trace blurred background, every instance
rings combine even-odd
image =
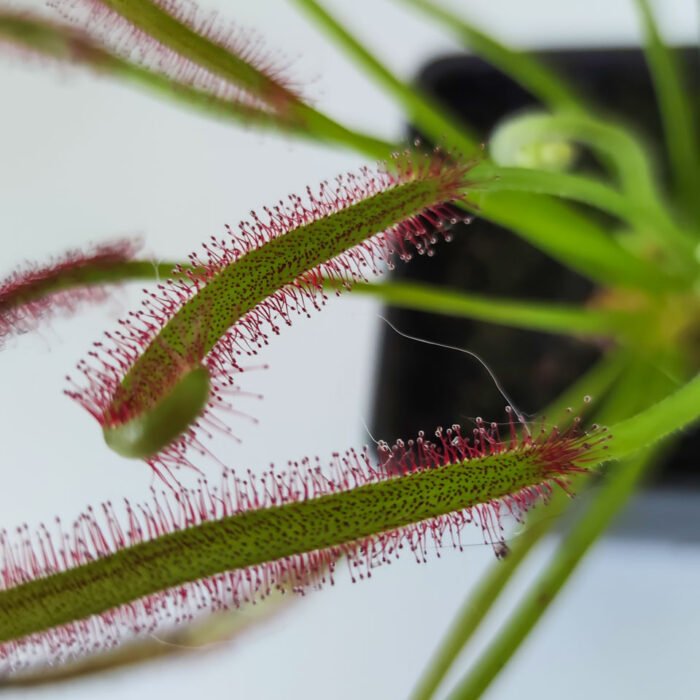
[[[24,260],[43,260],[68,248],[125,235],[142,236],[146,252],[161,260],[182,259],[210,235],[218,235],[256,208],[362,164],[356,155],[219,124],[113,82],[79,71],[38,65],[3,52],[1,59],[0,199],[1,275]],[[334,586],[295,601],[279,616],[228,645],[196,651],[187,656],[49,688],[6,691],[7,698],[189,698],[195,694],[253,698],[405,698],[458,606],[494,557],[475,528],[465,554],[446,550],[419,567],[408,557],[375,572],[372,582],[354,585],[342,574]],[[492,698],[697,698],[700,694],[697,666],[700,622],[700,513],[697,495],[659,491],[638,497],[617,529],[591,552],[562,596],[486,696]],[[108,303],[42,326],[39,332],[11,341],[0,356],[0,453],[5,476],[0,493],[1,526],[35,525],[59,515],[69,520],[89,504],[126,497],[139,502],[154,481],[143,464],[122,460],[105,448],[97,425],[63,394],[64,378],[101,332],[114,326],[118,317],[140,302],[139,284],[116,292]],[[301,318],[259,356],[271,368],[244,375],[242,388],[264,394],[264,400],[244,399],[237,407],[259,419],[259,424],[238,420],[232,425],[242,444],[221,440],[213,448],[229,466],[258,468],[307,455],[325,455],[370,441],[364,425],[371,422],[381,310],[374,301],[345,296],[309,320]],[[394,140],[406,133],[400,110],[349,63],[288,1],[274,0],[235,4],[201,0],[201,7],[221,10],[223,17],[258,30],[272,51],[290,59],[290,69],[319,107],[343,122]],[[560,48],[639,45],[640,37],[631,0],[594,0],[566,4],[553,0],[472,0],[450,3],[498,37],[523,48]],[[460,50],[451,37],[394,1],[328,2],[400,76],[413,77],[431,58]],[[698,5],[690,0],[665,0],[654,3],[663,30],[674,43],[698,44]],[[536,553],[511,590],[513,602],[554,545],[548,539]],[[15,0],[11,7],[44,10],[42,1]],[[492,632],[508,614],[507,604],[484,628]],[[478,652],[481,635],[456,672],[462,672]]]

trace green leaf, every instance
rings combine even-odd
[[[442,7],[437,3],[426,0],[403,0],[408,4],[414,6],[442,24],[458,36],[469,49],[512,78],[553,110],[572,111],[585,111],[586,107],[580,98],[571,87],[554,72],[531,54],[511,49],[477,28],[469,22]]]
[[[468,127],[457,119],[443,110],[437,103],[418,89],[403,82],[397,77],[336,19],[315,0],[295,0],[298,5],[362,68],[390,95],[405,109],[408,119],[420,127],[426,135],[432,139],[435,144],[457,150],[463,157],[471,157],[478,153],[479,143],[476,137],[470,133]]]
[[[352,288],[354,292],[376,297],[391,306],[473,319],[510,326],[555,333],[612,336],[624,333],[626,325],[634,320],[628,313],[605,311],[565,304],[528,302],[515,299],[489,297],[430,285],[398,281],[383,283],[355,283]]]
[[[300,128],[283,115],[261,109],[233,99],[224,99],[208,92],[180,82],[175,79],[127,61],[94,42],[88,35],[71,28],[49,22],[44,19],[25,14],[21,15],[5,11],[0,13],[0,40],[14,45],[43,57],[84,66],[101,75],[109,76],[144,89],[153,94],[221,120],[292,132],[298,136],[306,136],[306,131]]]
[[[211,74],[247,92],[252,97],[270,108],[276,119],[285,121],[298,133],[310,135],[315,138],[341,144],[369,154],[374,158],[387,158],[395,150],[394,146],[376,138],[348,129],[307,104],[285,81],[272,71],[268,71],[263,61],[258,66],[249,52],[236,50],[198,30],[195,24],[191,26],[173,13],[167,11],[163,5],[152,0],[95,0],[98,4],[110,11],[122,21],[143,32],[142,36],[136,35],[136,42],[143,48],[150,39],[171,50],[183,59],[203,68]],[[128,29],[125,36],[131,37],[133,33]]]
[[[604,285],[648,289],[657,291],[682,286],[683,282],[664,273],[659,267],[635,257],[621,247],[601,226],[552,197],[521,192],[474,192],[469,198],[479,206],[476,210],[482,216],[515,232],[536,247],[589,278]]]
[[[547,480],[561,478],[601,459],[600,438],[556,433],[500,441],[495,430],[483,427],[474,443],[468,443],[452,430],[438,434],[436,445],[423,440],[380,450],[383,463],[376,468],[367,466],[366,456],[348,453],[344,465],[325,475],[310,465],[305,473],[270,473],[261,480],[259,489],[235,479],[220,491],[181,492],[138,510],[127,509],[127,525],[122,530],[113,512],[107,509],[108,532],[127,533],[137,541],[132,545],[124,534],[116,534],[120,545],[112,552],[93,514],[83,514],[75,524],[76,543],[60,542],[74,553],[68,564],[50,564],[53,548],[44,531],[39,534],[32,572],[23,570],[23,559],[7,570],[15,585],[0,592],[0,641],[6,642],[86,618],[174,587],[173,596],[178,600],[183,584],[245,568],[236,581],[222,578],[205,585],[218,605],[220,586],[231,587],[232,601],[262,594],[280,584],[310,585],[318,565],[334,561],[340,553],[347,553],[355,564],[375,564],[405,541],[420,543],[427,530],[419,523],[458,512],[454,519],[437,522],[434,532],[437,539],[464,526],[481,511],[463,512],[505,498],[509,508],[521,509],[548,491]],[[145,604],[145,611],[168,610],[153,599]],[[397,467],[393,477],[384,469],[389,459]],[[4,551],[12,551],[12,544],[3,538]],[[372,543],[371,538],[384,533],[384,539]],[[496,515],[489,512],[484,524]],[[29,555],[28,542],[22,548]]]
[[[638,141],[624,129],[613,124],[578,114],[549,114],[532,112],[514,117],[501,124],[492,137],[490,151],[496,160],[508,160],[507,154],[512,154],[527,145],[540,142],[563,141],[573,141],[590,147],[614,170],[620,181],[623,191],[633,210],[647,213],[650,218],[649,224],[641,229],[655,239],[664,249],[675,255],[676,262],[694,274],[695,267],[694,258],[695,240],[688,232],[675,225],[663,204],[663,199],[648,155]],[[596,198],[599,203],[615,205],[608,193],[601,202],[601,191],[562,176],[562,185],[577,185],[583,196]],[[557,174],[552,174],[550,179],[553,186]],[[541,181],[546,184],[546,177],[540,176]]]
[[[253,353],[267,341],[268,332],[279,333],[278,322],[290,323],[290,313],[321,305],[323,275],[334,277],[343,287],[380,269],[378,263],[395,253],[406,260],[415,252],[430,253],[435,233],[426,229],[426,220],[450,225],[457,212],[448,204],[459,197],[466,178],[466,167],[417,154],[406,154],[394,161],[390,170],[338,178],[333,186],[323,183],[316,195],[309,190],[307,201],[291,195],[288,205],[266,210],[266,220],[256,216],[240,225],[240,235],[206,244],[204,257],[189,273],[189,283],[176,282],[163,285],[140,312],[133,314],[113,337],[113,348],[81,365],[88,387],[70,393],[98,419],[107,442],[122,455],[159,461],[164,455],[178,460],[195,439],[195,427],[202,412],[221,403],[220,393],[239,369],[237,356]]]
[[[693,107],[684,83],[680,65],[672,49],[664,43],[647,0],[636,0],[646,37],[645,47],[647,60],[652,76],[663,123],[668,152],[673,170],[676,187],[680,199],[686,211],[693,214],[696,227],[700,227],[700,199],[697,194],[700,190],[700,144],[697,127],[697,114],[693,114]]]
[[[618,459],[652,445],[657,441],[681,430],[696,419],[700,405],[700,373],[687,384],[648,409],[634,417],[619,423],[615,427],[616,440],[609,450],[608,455],[610,459]]]
[[[552,141],[572,141],[586,145],[599,154],[604,162],[611,165],[624,190],[632,196],[642,198],[653,195],[659,200],[655,179],[649,157],[637,140],[626,130],[613,124],[580,114],[552,114],[540,111],[529,111],[523,114],[513,116],[501,123],[492,137],[489,149],[495,160],[501,162],[508,160],[508,154],[513,154],[524,146],[534,143]]]
[[[484,198],[470,197],[480,206],[472,211],[509,228],[566,265],[595,281],[605,284],[661,289],[677,284],[653,265],[641,262],[612,242],[603,229],[588,218],[551,199],[514,192],[501,192]],[[407,115],[420,130],[447,151],[452,150],[463,157],[480,157],[477,141],[468,132],[465,126],[444,113],[440,106],[401,81],[335,18],[328,13],[316,0],[296,0],[345,51],[407,111]]]
[[[523,168],[498,167],[487,164],[480,164],[473,172],[475,178],[486,178],[474,183],[473,190],[494,191],[517,191],[551,195],[563,199],[568,199],[588,205],[616,217],[665,246],[668,241],[682,241],[683,248],[687,248],[687,238],[664,214],[660,215],[658,208],[649,205],[647,200],[641,202],[626,195],[618,190],[594,177],[564,172],[555,172]]]

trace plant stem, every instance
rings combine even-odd
[[[450,700],[479,697],[509,659],[546,609],[592,543],[603,533],[614,516],[624,505],[647,467],[652,461],[647,454],[616,465],[609,471],[605,483],[594,496],[587,509],[558,548],[549,566],[530,590],[504,627],[450,696]],[[648,404],[650,400],[667,393],[669,382],[666,376],[640,357],[633,357],[616,387],[603,406],[598,418],[604,422],[615,421]],[[525,544],[531,546],[548,530],[547,523],[538,522],[537,534],[529,537]],[[566,507],[563,496],[558,494],[551,505],[557,511]],[[573,486],[577,492],[582,479],[576,478]]]
[[[628,312],[614,312],[570,305],[529,302],[505,298],[493,298],[424,284],[405,282],[388,282],[384,283],[355,283],[352,291],[377,297],[392,306],[447,315],[470,318],[509,326],[557,333],[611,336],[624,333],[627,325],[635,319]]]
[[[50,276],[38,283],[32,284],[18,293],[12,295],[10,299],[0,299],[0,314],[9,310],[53,294],[80,287],[98,286],[123,283],[140,280],[156,280],[172,278],[176,276],[173,272],[176,263],[169,263],[144,260],[130,260],[130,261],[88,264],[82,265],[73,269],[68,269],[55,276]],[[182,269],[189,268],[185,264]]]
[[[99,267],[86,267],[77,270],[71,271],[63,277],[57,278],[41,289],[41,294],[53,293],[78,286],[84,286],[120,283],[143,280],[164,280],[177,276],[173,271],[178,263],[146,260],[132,260]],[[181,267],[188,270],[191,266],[184,262]]]
[[[575,93],[570,86],[538,59],[528,53],[511,49],[493,38],[462,18],[433,2],[426,0],[403,0],[408,4],[414,6],[442,24],[459,37],[468,48],[519,83],[554,111],[588,111],[580,96]]]
[[[638,231],[648,234],[665,244],[668,240],[678,242],[683,241],[682,246],[689,252],[687,235],[675,225],[662,208],[654,206],[648,198],[642,203],[639,198],[633,199],[607,184],[593,177],[564,172],[556,172],[516,167],[499,167],[484,163],[476,167],[473,172],[475,177],[483,176],[487,180],[477,183],[475,187],[487,191],[519,191],[552,195],[586,204],[625,221]]]
[[[435,693],[451,667],[491,609],[520,565],[532,549],[553,526],[559,516],[568,506],[570,501],[565,494],[557,493],[545,509],[536,509],[529,514],[526,528],[511,544],[509,554],[502,560],[494,564],[478,582],[476,588],[469,592],[412,693],[411,700],[429,700]],[[565,408],[581,401],[583,394],[592,395],[595,402],[606,392],[622,371],[627,354],[622,352],[615,352],[602,360],[543,412],[545,416],[551,416],[554,422],[562,426],[573,417]]]
[[[516,570],[534,546],[549,529],[553,519],[540,521],[529,526],[510,547],[508,554],[503,560],[494,564],[478,582],[475,590],[470,590],[460,609],[456,613],[423,675],[412,691],[411,700],[428,700],[432,698],[460,653],[492,607]]]
[[[522,602],[510,616],[507,625],[487,648],[470,674],[465,677],[448,696],[450,700],[477,700],[508,661],[554,599],[589,548],[607,528],[634,491],[639,481],[656,457],[656,451],[646,451],[619,464],[596,495],[595,499],[573,529],[562,541],[553,559],[541,574]]]
[[[686,288],[686,279],[672,276],[657,265],[634,256],[609,235],[605,229],[586,216],[568,207],[565,203],[547,195],[534,194],[526,192],[480,192],[476,191],[468,198],[476,204],[474,210],[481,216],[515,232],[531,244],[574,270],[603,285],[614,287],[625,287],[655,291]]]
[[[652,444],[658,440],[680,430],[696,419],[700,405],[700,373],[679,389],[645,411],[615,426],[615,437],[608,450],[608,457],[613,460],[625,456]]]
[[[687,98],[679,64],[671,49],[664,43],[647,0],[635,0],[646,36],[645,49],[647,61],[653,80],[663,124],[668,152],[673,170],[676,187],[680,199],[686,211],[694,216],[696,226],[700,227],[700,160],[700,144],[692,106]]]
[[[402,105],[406,111],[409,120],[421,126],[425,133],[437,144],[448,144],[452,148],[456,148],[463,157],[473,157],[478,150],[478,142],[475,137],[469,134],[466,126],[444,112],[434,101],[417,89],[406,84],[397,77],[373,55],[370,51],[315,0],[296,0],[297,4],[313,19],[370,75]]]
[[[693,122],[693,108],[685,94],[679,62],[662,39],[647,0],[636,0],[646,37],[646,49],[647,61],[653,77],[669,152],[681,201],[687,211],[695,214],[696,224],[700,226],[700,198],[696,195],[700,188],[700,173],[698,133]],[[427,0],[403,0],[439,22],[459,37],[467,47],[519,83],[553,111],[594,115],[594,111],[566,82],[533,55],[505,46],[467,21],[434,2]]]

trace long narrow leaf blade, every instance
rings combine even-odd
[[[675,183],[680,199],[687,212],[693,215],[696,225],[700,226],[700,150],[700,142],[698,134],[697,114],[693,115],[693,106],[683,79],[680,64],[672,49],[666,45],[659,31],[649,4],[648,0],[636,0],[646,37],[646,52],[647,60],[652,76],[662,118],[669,156],[673,170]]]
[[[461,17],[451,12],[432,0],[403,0],[407,4],[415,7],[456,34],[468,48],[519,83],[553,110],[586,111],[586,106],[573,89],[553,71],[533,56],[525,52],[515,50],[501,43]]]

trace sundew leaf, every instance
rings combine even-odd
[[[146,637],[134,637],[115,647],[100,646],[100,650],[87,656],[77,656],[63,663],[50,666],[31,666],[0,678],[0,688],[31,688],[73,681],[77,679],[115,671],[160,661],[164,659],[195,654],[200,655],[232,646],[248,632],[279,614],[295,600],[277,589],[266,599],[255,604],[210,615],[203,615],[201,619],[169,629],[164,629],[160,634]]]
[[[502,438],[497,425],[477,420],[473,440],[465,439],[457,426],[396,445],[379,444],[379,461],[373,464],[367,451],[336,454],[324,471],[317,459],[291,463],[281,472],[272,468],[260,477],[225,474],[219,486],[164,493],[138,508],[127,504],[121,513],[107,503],[100,514],[90,509],[53,536],[43,525],[32,535],[26,527],[13,536],[3,533],[0,542],[0,582],[0,656],[8,667],[47,660],[54,661],[103,645],[110,646],[126,634],[151,632],[160,624],[189,620],[204,609],[220,610],[267,596],[272,591],[290,586],[300,591],[334,579],[340,556],[346,562],[353,580],[369,577],[374,567],[395,557],[401,549],[411,550],[421,561],[432,544],[450,543],[460,549],[460,531],[470,522],[480,526],[487,541],[498,545],[501,536],[500,519],[505,513],[521,517],[530,507],[550,494],[555,483],[566,487],[567,478],[602,460],[608,433],[551,430],[519,435],[511,421],[508,437]]]
[[[314,108],[302,99],[295,83],[288,75],[288,63],[278,60],[268,51],[264,49],[258,37],[250,32],[230,27],[215,14],[202,14],[193,3],[174,0],[55,0],[56,7],[98,37],[118,54],[127,57],[136,55],[143,64],[169,76],[181,84],[191,85],[224,100],[244,104],[261,111],[267,111],[297,134],[358,149],[375,158],[388,158],[394,150],[393,146],[371,136],[348,129]]]
[[[484,194],[481,199],[470,198],[474,213],[508,228],[565,265],[598,283],[615,286],[619,285],[647,289],[666,289],[679,286],[679,281],[650,263],[636,257],[616,244],[597,221],[548,196],[504,191]],[[411,121],[424,135],[443,148],[464,158],[478,157],[483,166],[489,166],[488,160],[482,157],[479,139],[471,133],[469,126],[459,121],[434,101],[426,98],[391,72],[366,46],[316,0],[295,0],[340,47],[373,79],[406,110]]]
[[[44,265],[29,263],[17,269],[0,283],[0,348],[7,337],[28,332],[37,328],[41,321],[53,315],[73,313],[82,303],[102,301],[106,295],[105,285],[153,276],[153,263],[131,260],[140,246],[136,241],[124,239],[118,241],[97,245],[85,251],[71,250]]]
[[[54,4],[59,10],[121,55],[138,55],[145,64],[158,66],[161,71],[178,78],[179,82],[203,86],[215,94],[224,95],[234,86],[245,91],[249,98],[282,112],[291,104],[303,104],[283,71],[267,53],[263,52],[255,38],[236,28],[223,26],[216,15],[205,16],[198,13],[195,4],[166,0],[57,0]]]
[[[333,184],[323,183],[317,192],[308,191],[305,199],[296,196],[239,225],[238,233],[204,244],[204,256],[191,256],[191,270],[177,270],[181,278],[162,285],[147,297],[143,310],[130,314],[117,333],[110,333],[79,368],[87,380],[68,392],[91,412],[103,428],[108,444],[123,456],[146,459],[161,474],[172,465],[187,463],[186,452],[191,446],[202,449],[196,434],[211,425],[213,411],[223,403],[222,392],[230,387],[243,359],[252,355],[298,313],[306,314],[325,303],[324,280],[335,279],[343,289],[381,271],[394,254],[407,261],[415,252],[430,255],[439,235],[449,238],[449,226],[458,221],[458,213],[449,203],[461,197],[469,165],[448,163],[441,155],[427,156],[408,153],[397,158],[387,168],[339,177]]]
[[[170,76],[167,66],[159,65],[154,68],[144,67],[122,57],[98,43],[85,32],[24,13],[1,11],[0,16],[0,42],[29,58],[35,57],[60,63],[69,63],[86,67],[101,76],[109,76],[144,89],[151,93],[218,119],[261,128],[281,129],[302,136],[308,135],[285,116],[251,100],[241,92],[220,90],[216,93],[206,89],[206,83],[198,88],[191,78],[176,71]]]
[[[700,412],[700,376],[656,405],[610,428],[613,439],[608,447],[606,431],[583,434],[557,430],[518,434],[511,420],[510,438],[501,438],[497,424],[486,425],[478,419],[473,441],[464,438],[457,427],[437,431],[433,442],[421,435],[416,441],[379,446],[380,461],[374,466],[366,452],[335,455],[328,471],[321,470],[317,459],[288,464],[288,468],[242,479],[228,472],[219,487],[167,493],[136,509],[127,503],[121,517],[109,503],[103,506],[100,518],[90,509],[55,537],[43,526],[33,536],[25,526],[13,538],[4,532],[0,544],[3,589],[0,593],[0,639],[7,668],[34,661],[61,660],[64,656],[116,642],[123,633],[152,631],[159,622],[189,619],[205,607],[220,609],[241,604],[288,585],[303,590],[333,578],[339,557],[346,559],[354,580],[368,576],[376,565],[391,559],[403,548],[412,550],[421,561],[432,543],[452,542],[459,549],[462,527],[475,521],[498,549],[501,514],[511,513],[519,517],[558,484],[566,488],[568,479],[608,459],[622,459],[696,420]]]

